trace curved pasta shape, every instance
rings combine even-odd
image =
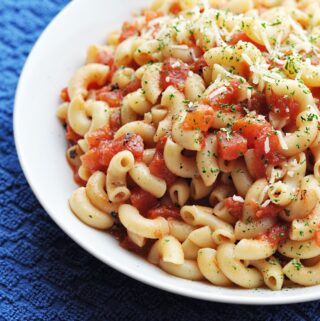
[[[194,73],[191,73],[188,77],[185,83],[185,90],[184,88],[185,95],[188,100],[193,102],[198,101],[200,100],[205,90],[205,85],[203,79],[198,75]]]
[[[242,239],[235,245],[234,252],[234,257],[240,260],[259,260],[267,258],[274,254],[277,249],[277,247],[272,245],[269,241],[262,240],[246,239]]]
[[[69,203],[72,210],[75,215],[82,221],[88,225],[95,228],[100,229],[108,229],[112,226],[114,222],[111,216],[107,213],[105,213],[95,207],[90,201],[87,196],[85,187],[81,187],[74,191],[70,198]]]
[[[99,170],[91,175],[86,185],[86,194],[91,203],[100,210],[107,213],[117,212],[120,204],[111,202],[105,190],[106,186],[106,175]]]
[[[151,110],[152,104],[147,100],[145,92],[143,89],[138,89],[138,90],[134,92],[129,94],[126,96],[127,102],[129,106],[135,113],[139,115],[143,115]]]
[[[284,279],[284,274],[282,268],[282,267],[279,262],[276,258],[271,256],[269,259],[263,260],[253,260],[249,262],[249,265],[253,266],[259,270],[263,276],[264,282],[271,290],[275,290],[276,291],[281,290],[283,285]]]
[[[182,179],[178,179],[174,184],[170,186],[169,190],[169,194],[172,202],[181,206],[185,205],[190,196],[190,189],[188,184],[186,180]]]
[[[181,244],[175,237],[171,236],[165,236],[160,239],[154,243],[149,252],[148,257],[148,261],[154,264],[160,264],[160,258],[164,262],[175,264],[184,264],[184,255],[183,250]]]
[[[117,86],[121,89],[125,89],[127,85],[129,85],[130,82],[134,80],[135,74],[135,70],[131,68],[127,67],[125,67],[117,70],[116,70],[112,76],[111,84]]]
[[[218,264],[221,270],[226,277],[234,283],[242,287],[250,289],[260,287],[263,283],[263,279],[260,273],[257,269],[251,267],[247,267],[239,260],[235,258],[234,253],[234,244],[230,243],[226,243],[219,246],[217,250],[217,258]]]
[[[197,200],[201,199],[209,195],[212,190],[213,186],[206,186],[203,181],[201,177],[193,177],[191,181],[190,190],[190,195],[192,199]]]
[[[170,138],[168,138],[165,145],[164,152],[164,157],[165,163],[169,170],[176,175],[185,178],[190,178],[198,176],[198,172],[195,160],[182,155],[183,148],[177,144],[173,142]]]
[[[133,167],[130,169],[129,173],[134,182],[144,190],[147,191],[154,196],[158,198],[160,198],[165,194],[167,187],[166,188],[166,183],[164,180],[157,177],[151,174],[149,169],[145,164],[141,162],[142,163],[135,163]]]
[[[153,239],[159,239],[166,235],[168,235],[169,231],[169,226],[167,220],[161,217],[157,217],[156,219],[147,219],[142,216],[136,208],[130,205],[126,204],[122,204],[119,208],[119,217],[120,221],[127,229],[132,232],[143,237]]]
[[[112,202],[123,202],[127,200],[131,195],[130,191],[127,186],[126,179],[127,174],[134,166],[134,157],[132,153],[128,151],[122,151],[115,155],[111,160],[107,171],[106,184],[107,193],[109,198]]]
[[[134,52],[139,45],[143,42],[142,40],[135,37],[131,37],[120,43],[115,52],[115,62],[116,66],[120,67],[123,66],[129,66],[130,64],[133,60],[133,56]]]
[[[142,137],[143,140],[148,146],[153,147],[154,144],[153,137],[155,134],[155,128],[150,124],[148,124],[142,121],[133,121],[129,123],[127,123],[124,125],[115,133],[114,138],[116,139],[128,133],[133,133],[138,135]]]
[[[233,183],[237,191],[237,194],[243,197],[247,196],[246,195],[253,183],[253,180],[246,167],[244,160],[240,159],[242,160],[237,160],[233,165],[234,167],[231,172],[231,175]]]
[[[320,255],[320,248],[317,244],[315,240],[311,239],[312,240],[303,241],[299,241],[287,240],[280,244],[278,248],[278,251],[283,255],[291,258],[302,259],[308,259]]]
[[[205,142],[205,147],[199,151],[198,151],[196,156],[196,160],[198,171],[206,187],[207,186],[212,186],[215,182],[219,174],[220,170],[218,166],[217,157],[217,143],[215,135],[210,134],[206,137]]]
[[[131,241],[136,245],[141,248],[146,245],[147,239],[130,231],[127,231],[128,236]]]
[[[184,260],[184,263],[179,265],[167,262],[166,263],[162,260],[161,259],[159,264],[162,269],[168,273],[178,277],[190,280],[194,280],[195,281],[204,279],[200,271],[196,262],[192,260]]]
[[[221,270],[218,265],[216,252],[217,253],[215,249],[207,248],[203,248],[198,251],[197,260],[198,266],[201,272],[206,279],[215,285],[222,286],[229,286],[232,284],[229,279],[225,276]]]
[[[163,58],[162,52],[159,48],[159,42],[155,39],[151,39],[153,40],[146,40],[140,43],[133,53],[133,58],[136,63],[141,66],[147,64],[151,62],[157,62],[162,60]]]
[[[180,214],[184,221],[191,225],[196,226],[208,226],[214,231],[218,229],[228,230],[230,233],[233,233],[233,227],[229,224],[223,221],[217,217],[213,214],[213,210],[211,208],[200,206],[193,205],[189,206],[185,206],[181,208]]]
[[[284,265],[283,271],[286,276],[295,283],[301,285],[307,286],[318,285],[320,284],[320,262],[319,262],[313,266],[308,267],[301,264],[299,259],[294,259],[289,262],[285,267]]]
[[[154,63],[156,64],[148,65],[143,75],[142,80],[142,87],[145,92],[145,95],[148,100],[153,104],[155,104],[160,96],[162,91],[160,87],[160,71],[162,67],[162,63]]]
[[[91,83],[95,83],[101,86],[106,83],[109,72],[109,67],[104,65],[98,64],[92,63],[94,64],[88,64],[79,68],[75,73],[71,79],[69,83],[68,89],[68,93],[71,101],[77,97],[81,97],[85,99],[88,94],[88,87]]]
[[[91,125],[91,121],[86,112],[85,104],[81,96],[77,96],[79,97],[74,98],[71,102],[68,109],[68,122],[72,129],[79,135],[83,136],[88,132]]]
[[[178,241],[183,242],[186,240],[191,232],[196,229],[196,228],[182,221],[170,218],[168,220],[170,235],[174,236]]]

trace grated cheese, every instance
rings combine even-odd
[[[208,96],[208,97],[210,100],[223,93],[227,91],[227,88],[224,86],[221,87],[211,92]]]
[[[285,140],[282,132],[278,130],[276,131],[278,138],[279,142],[282,149],[287,150],[288,150],[288,146]]]
[[[267,155],[270,151],[270,143],[269,138],[268,136],[265,140],[264,145],[264,150]]]
[[[263,208],[267,207],[271,202],[271,201],[272,200],[268,199],[260,206]]]
[[[237,202],[245,203],[244,202],[244,200],[241,196],[233,195],[232,199]]]

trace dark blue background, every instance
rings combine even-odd
[[[263,307],[236,306],[199,301],[178,296],[155,289],[133,280],[104,265],[85,252],[58,228],[51,220],[38,203],[28,185],[20,168],[14,146],[12,124],[12,115],[14,95],[19,75],[27,55],[41,32],[53,17],[67,4],[68,0],[0,0],[0,222],[0,320],[119,320],[202,320],[225,320],[254,321],[289,320],[320,320],[320,301],[312,303],[285,306]]]

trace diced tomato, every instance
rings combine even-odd
[[[266,234],[263,234],[258,237],[258,239],[268,240],[273,246],[275,246],[284,241],[288,238],[289,234],[289,229],[288,225],[284,224],[277,224],[268,230]]]
[[[320,226],[319,229],[316,231],[315,238],[317,246],[319,246],[320,248]]]
[[[239,220],[242,218],[243,212],[243,207],[244,203],[243,202],[235,201],[232,196],[224,200],[224,203],[228,210],[230,214],[234,217]]]
[[[264,115],[266,116],[268,114],[269,110],[267,102],[266,95],[260,92],[257,92],[248,100],[247,105],[248,110],[252,111],[256,111],[258,115]]]
[[[107,168],[107,167],[101,164],[100,161],[100,157],[98,148],[95,148],[91,149],[83,155],[81,156],[81,160],[83,165],[90,173],[94,173],[96,171],[100,171],[98,170],[105,172]]]
[[[95,59],[95,62],[99,64],[101,64],[108,65],[111,69],[114,63],[114,56],[111,52],[103,51],[99,51]]]
[[[277,205],[272,203],[271,203],[265,207],[260,207],[255,214],[255,215],[258,219],[266,217],[277,217],[277,216],[283,209],[283,207]]]
[[[280,116],[281,117],[289,117],[293,114],[295,114],[296,115],[299,110],[299,105],[297,101],[295,101],[293,97],[288,95],[282,96],[278,96],[273,93],[268,97],[268,103],[271,108],[271,111]]]
[[[140,160],[142,157],[144,149],[144,145],[141,136],[134,134],[128,133],[120,137],[111,141],[107,140],[100,143],[99,147],[99,151],[100,163],[105,166],[108,166],[113,156],[120,152],[120,151],[127,150],[131,152],[134,155],[135,159]]]
[[[177,15],[181,12],[182,8],[180,6],[178,2],[174,2],[171,6],[169,11],[173,14],[176,15]]]
[[[76,133],[68,123],[67,125],[66,134],[66,138],[69,142],[74,143],[75,143],[82,137]]]
[[[156,145],[156,151],[163,153],[165,145],[167,140],[167,136],[162,136],[158,141]]]
[[[70,102],[70,98],[68,92],[68,88],[66,87],[62,89],[60,93],[60,99],[64,102]]]
[[[219,155],[222,159],[227,160],[234,160],[243,155],[247,150],[247,140],[239,134],[235,132],[233,133],[229,133],[224,131],[220,131],[217,133],[218,153]]]
[[[121,151],[126,150],[130,151],[134,156],[136,160],[141,160],[143,154],[144,148],[143,139],[138,135],[129,133],[113,140],[101,140],[99,146],[91,149],[81,157],[84,166],[92,173],[98,170],[105,171],[114,155],[115,155]]]
[[[282,162],[285,158],[279,153],[280,145],[278,136],[275,132],[271,127],[264,127],[257,138],[254,143],[254,151],[256,156],[261,159],[267,164],[277,165]],[[266,148],[269,144],[269,148],[267,150]],[[266,143],[268,139],[269,143]]]
[[[122,27],[122,31],[120,37],[119,36],[119,41],[122,42],[127,39],[137,34],[138,33],[135,25],[130,23],[131,22],[125,22]]]
[[[183,128],[187,130],[193,130],[197,129],[203,132],[207,132],[212,125],[214,120],[213,116],[214,112],[210,106],[205,105],[201,105],[194,111],[188,112],[184,120],[183,124]]]
[[[148,211],[148,218],[153,219],[157,218],[158,217],[169,218],[180,219],[181,217],[179,208],[171,206],[162,205],[157,207],[156,207]]]
[[[232,80],[226,88],[226,91],[218,95],[210,97],[210,93],[204,100],[204,103],[209,105],[215,109],[217,110],[221,110],[231,112],[241,111],[244,109],[238,104],[237,103],[238,99],[240,82],[237,80]],[[219,88],[217,88],[213,91],[219,90]]]
[[[147,23],[159,17],[163,16],[163,13],[162,12],[152,11],[148,11],[148,10],[144,12],[144,17],[145,15],[146,21]]]
[[[149,165],[150,173],[155,176],[156,176],[165,180],[168,186],[171,186],[176,180],[176,175],[173,174],[167,167],[164,160],[163,154],[161,151],[157,150],[156,151]]]
[[[111,113],[109,121],[110,130],[114,133],[121,127],[121,111],[119,110],[115,110]]]
[[[229,45],[235,45],[240,41],[242,41],[251,43],[257,47],[260,51],[265,52],[267,51],[265,46],[261,45],[257,43],[253,40],[247,36],[245,32],[240,32],[233,35],[229,42]]]
[[[188,72],[190,71],[189,66],[180,60],[175,58],[170,57],[164,61],[162,69],[160,72],[160,83],[162,90],[166,90],[165,89],[170,86],[173,86],[180,90],[183,90],[185,83],[186,80],[188,76]]]
[[[102,128],[88,134],[86,137],[88,144],[90,149],[96,147],[97,147],[100,145],[101,141],[110,140],[113,138],[112,134],[109,129],[110,128]]]
[[[266,176],[266,165],[264,160],[259,157],[258,157],[254,154],[253,153],[253,158],[254,158],[253,162],[254,166],[253,165],[255,177],[258,178],[262,178]]]
[[[255,142],[260,135],[260,134],[265,127],[271,127],[269,123],[263,118],[252,115],[248,115],[238,120],[234,123],[233,128],[233,130],[238,132],[244,137],[247,139],[249,148],[253,148],[255,143]]]
[[[105,102],[111,107],[119,107],[121,104],[123,97],[123,95],[121,91],[117,89],[112,91],[110,87],[111,86],[106,86],[96,91],[96,100]]]
[[[203,56],[199,58],[190,65],[190,69],[195,73],[202,75],[203,68],[207,66],[207,64],[204,58],[204,56]]]
[[[137,208],[139,212],[143,215],[146,215],[149,210],[158,205],[158,201],[156,197],[155,197],[151,194],[149,192],[145,191],[139,187],[137,187],[133,189],[132,188],[131,193],[130,200],[132,205]]]
[[[141,80],[137,78],[136,78],[130,82],[123,91],[123,94],[124,96],[139,89],[140,87],[141,89]]]
[[[156,152],[150,164],[149,165],[150,172],[154,175],[165,180],[168,186],[171,186],[176,180],[176,175],[173,174],[167,167],[164,160],[163,155],[162,153]]]
[[[275,95],[272,93],[268,99],[268,103],[270,107],[271,111],[278,115],[282,118],[284,118],[288,117],[289,119],[289,123],[285,126],[284,130],[286,131],[290,131],[295,129],[296,125],[296,119],[300,109],[299,107],[299,103],[291,96],[279,96]]]

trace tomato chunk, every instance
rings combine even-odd
[[[212,125],[214,120],[213,116],[214,112],[210,106],[202,105],[201,105],[194,111],[188,112],[184,120],[183,124],[183,128],[187,130],[193,130],[197,129],[203,132],[207,132]]]
[[[119,110],[115,110],[111,113],[109,121],[110,130],[114,133],[121,127],[121,111]]]
[[[112,91],[109,85],[104,87],[96,91],[96,100],[105,102],[111,107],[119,107],[121,104],[123,97],[123,95],[121,91],[117,89],[116,89]]]
[[[188,76],[188,72],[190,71],[189,66],[180,60],[175,58],[170,57],[164,61],[163,66],[160,72],[160,83],[162,90],[166,90],[165,89],[170,86],[173,86],[179,90],[183,90],[185,82]]]
[[[147,9],[144,13],[145,18],[147,23],[159,17],[163,16],[163,13],[162,12],[152,11],[148,11]]]
[[[260,92],[257,92],[248,100],[247,105],[248,110],[252,111],[256,111],[258,115],[264,115],[266,116],[268,114],[269,110],[267,102],[266,95]]]
[[[167,138],[166,136],[162,136],[157,143],[156,147],[156,151],[149,165],[149,167],[150,173],[156,176],[165,180],[168,186],[171,186],[176,180],[176,175],[173,174],[167,167],[164,160],[163,153],[163,152]]]
[[[73,131],[72,127],[68,124],[67,123],[66,134],[66,139],[70,142],[74,144],[75,143],[81,138],[81,136],[77,134],[77,133]]]
[[[296,120],[298,113],[299,115],[300,108],[299,103],[291,96],[286,95],[284,96],[279,96],[275,95],[272,93],[268,99],[268,103],[271,110],[273,112],[277,115],[278,115],[282,118],[287,118],[289,119],[289,123],[285,126],[284,130],[287,131],[291,131],[295,129],[296,125]]]
[[[101,171],[105,172],[107,169],[107,167],[101,164],[100,161],[99,151],[98,148],[94,148],[92,149],[91,149],[83,155],[81,157],[82,163],[85,168],[91,173],[93,173],[97,171]]]
[[[70,98],[68,92],[68,88],[66,87],[62,89],[60,93],[60,99],[64,102],[70,102]]]
[[[177,15],[181,12],[182,8],[180,6],[178,2],[174,2],[171,6],[169,11],[173,14],[176,15]]]
[[[137,90],[140,88],[141,88],[141,80],[137,78],[136,78],[130,82],[123,91],[123,94],[124,96]]]
[[[248,115],[236,121],[233,126],[233,130],[236,131],[246,138],[248,142],[248,146],[249,148],[253,148],[256,140],[257,140],[260,135],[262,130],[266,127],[271,127],[269,123],[263,118],[258,116],[258,117],[254,115],[248,114]]]
[[[137,187],[130,191],[132,192],[131,193],[130,200],[132,205],[137,208],[139,212],[143,215],[146,215],[149,210],[158,205],[158,199],[148,192],[144,190],[139,187]]]
[[[279,243],[284,241],[288,238],[289,234],[289,226],[285,224],[277,224],[275,225],[269,229],[266,234],[263,234],[257,238],[260,239],[266,240],[268,241],[274,246],[278,245]]]
[[[319,230],[316,231],[315,238],[317,246],[319,246],[320,248],[320,228],[319,226]]]
[[[279,153],[280,145],[278,136],[272,128],[265,126],[261,131],[258,137],[255,141],[254,146],[254,150],[256,157],[264,161],[266,165],[268,164],[277,165],[282,162],[285,158]]]
[[[239,90],[240,82],[237,80],[232,80],[228,85],[219,87],[215,89],[204,99],[204,103],[209,105],[216,110],[220,110],[228,112],[234,112],[239,111],[240,113],[243,109],[242,107],[238,102]],[[224,87],[225,91],[221,93],[217,93]]]
[[[190,69],[195,73],[202,75],[203,69],[203,68],[207,66],[207,64],[204,58],[204,56],[203,56],[199,58],[190,65]]]
[[[127,39],[137,34],[138,33],[135,25],[130,23],[131,22],[125,22],[122,27],[122,31],[120,37],[119,36],[119,41],[122,42]]]
[[[247,140],[239,134],[235,132],[233,133],[229,133],[224,131],[220,131],[217,133],[218,153],[219,155],[222,159],[227,160],[234,160],[243,155],[247,150]]]
[[[234,197],[229,197],[224,200],[225,207],[226,206],[230,214],[234,217],[239,220],[242,218],[243,212],[243,207],[244,203],[239,201],[236,201],[232,198]]]
[[[283,209],[283,207],[277,205],[272,203],[271,203],[265,207],[260,207],[255,214],[256,217],[260,219],[260,218],[269,217],[277,217],[277,216]]]
[[[99,146],[101,141],[109,140],[113,138],[112,134],[109,129],[110,128],[102,128],[88,134],[86,137],[88,144],[90,149]]]
[[[126,150],[130,151],[136,159],[140,160],[142,157],[144,149],[144,145],[141,136],[132,133],[128,133],[112,141],[108,140],[104,141],[100,143],[99,148],[100,163],[105,166],[108,166],[110,162],[114,155],[115,155],[121,151]]]
[[[120,151],[127,150],[131,152],[137,160],[141,160],[143,154],[144,148],[143,140],[140,136],[135,134],[128,133],[114,140],[107,139],[101,140],[98,147],[91,149],[81,157],[84,166],[92,173],[98,170],[106,170],[113,156],[120,152]],[[96,139],[93,143],[97,143]]]
[[[245,32],[240,32],[233,35],[229,42],[229,45],[235,45],[240,41],[242,41],[251,43],[257,47],[260,51],[265,52],[267,51],[265,46],[261,45],[257,43],[253,40],[247,36]]]
[[[149,211],[147,216],[151,219],[154,219],[158,217],[170,218],[179,219],[181,218],[180,213],[180,209],[176,207],[170,206],[162,205],[149,210]]]

